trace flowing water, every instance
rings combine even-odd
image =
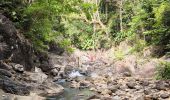
[[[91,91],[87,88],[83,89],[76,88],[72,88],[68,85],[70,85],[70,83],[65,81],[65,79],[60,79],[62,80],[57,81],[57,84],[59,84],[63,86],[64,88],[64,92],[56,96],[48,97],[47,100],[86,100],[94,95],[95,95],[95,93]],[[68,76],[71,78],[77,77],[81,77],[84,76],[77,71],[72,71]]]

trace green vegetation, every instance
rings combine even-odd
[[[114,52],[115,60],[122,60],[123,59],[125,55],[123,51],[119,50],[118,50]]]
[[[157,68],[157,77],[155,78],[160,79],[170,79],[170,62],[161,62]]]
[[[116,45],[125,40],[129,40],[132,44],[134,46],[132,50],[137,52],[142,50],[145,46],[152,45],[162,45],[167,52],[170,48],[170,40],[169,42],[170,34],[170,0],[134,0],[136,1],[128,0],[101,0],[95,1],[91,0],[87,2],[87,0],[31,0],[0,0],[0,12],[9,17],[24,34],[27,38],[31,40],[35,48],[40,50],[44,50],[48,49],[48,44],[52,41],[58,43],[62,47],[64,47],[68,49],[72,46],[79,48],[79,49],[88,50],[104,48],[110,48],[112,45]]]

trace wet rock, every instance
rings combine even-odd
[[[132,82],[130,82],[125,85],[129,86],[127,87],[131,89],[135,89],[136,83]]]
[[[64,90],[64,89],[61,85],[55,84],[57,83],[46,81],[48,82],[42,85],[39,85],[37,88],[40,90],[36,91],[37,94],[41,96],[55,96],[63,92]]]
[[[165,93],[163,94],[162,94],[159,96],[163,99],[169,98],[170,96],[169,94]]]
[[[80,71],[73,71],[69,74],[69,78],[74,78],[79,77],[83,77],[83,75],[78,72]]]
[[[79,83],[75,81],[71,81],[70,87],[73,88],[79,88],[80,86],[80,84]]]
[[[79,77],[75,77],[74,80],[78,82],[84,82],[86,78],[87,77],[81,76]]]
[[[88,84],[81,82],[79,88],[82,89],[90,87],[88,85]]]
[[[97,95],[93,95],[88,98],[86,99],[89,100],[102,100],[99,98],[101,97]]]

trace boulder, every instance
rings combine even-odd
[[[54,69],[54,62],[53,64],[52,59],[47,53],[41,52],[40,51],[37,55],[39,58],[40,66],[39,66],[42,70],[43,72],[50,73],[51,70]]]
[[[62,86],[50,81],[46,81],[46,83],[38,86],[36,87],[37,89],[36,88],[36,93],[41,96],[46,96],[44,97],[51,96],[55,96],[63,92],[64,90],[64,88]]]
[[[33,69],[34,65],[33,60],[34,62],[34,56],[33,49],[30,43],[27,39],[25,39],[23,35],[18,32],[14,25],[12,21],[11,21],[6,17],[4,15],[0,14],[0,38],[1,36],[0,45],[0,60],[8,59],[11,62],[13,62],[24,66],[25,70],[31,71]]]
[[[1,75],[0,80],[0,88],[2,88],[2,90],[8,93],[19,95],[29,95],[30,93],[30,87],[29,87],[26,85],[16,82],[15,82],[12,80],[6,77],[2,77]]]
[[[2,69],[0,69],[0,76],[2,76],[11,77],[12,75],[9,71]]]
[[[41,72],[36,73],[38,72],[34,73],[27,73],[28,76],[30,80],[31,81],[42,84],[47,78],[48,76],[45,74]]]

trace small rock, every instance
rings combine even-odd
[[[83,93],[79,93],[78,96],[84,96],[84,94]]]
[[[149,82],[145,80],[141,82],[142,86],[148,86],[149,84]]]
[[[109,95],[105,95],[100,98],[103,100],[112,100],[112,97]]]
[[[125,77],[131,77],[132,76],[130,72],[124,72],[123,75]]]
[[[59,74],[57,73],[59,73],[57,69],[55,69],[55,68],[51,70],[51,74],[55,76]]]
[[[165,82],[161,81],[157,82],[156,83],[155,89],[156,88],[158,90],[166,90],[166,86]]]
[[[142,89],[142,87],[138,85],[135,86],[136,90],[138,90]]]
[[[145,100],[145,99],[144,95],[139,95],[135,96],[135,99],[133,100]]]
[[[153,100],[158,100],[159,96],[158,94],[152,94],[151,97]]]
[[[107,89],[103,89],[103,91],[101,91],[101,94],[105,95],[110,94],[108,95],[112,94],[112,91],[111,91]]]
[[[136,83],[132,82],[130,82],[125,85],[129,86],[127,87],[131,89],[135,89]]]
[[[165,93],[166,94],[161,94],[160,97],[164,99],[169,98],[170,95]]]
[[[15,64],[17,65],[14,65],[14,70],[20,72],[24,72],[24,66],[19,64]]]
[[[126,97],[121,100],[131,100],[127,97]]]
[[[86,99],[87,100],[102,100],[98,98],[101,98],[97,95],[93,95]]]
[[[118,84],[116,80],[113,80],[111,83],[111,84],[116,85]]]
[[[118,96],[115,96],[111,99],[114,100],[120,100],[122,99]]]
[[[79,88],[82,89],[89,87],[88,86],[88,85],[84,83],[80,83],[80,84]]]
[[[151,90],[149,89],[145,89],[144,92],[145,95],[149,95],[151,92]]]
[[[114,94],[116,92],[119,87],[116,85],[112,85],[114,86],[109,86],[108,89],[112,91]]]
[[[144,97],[144,100],[156,100],[151,97],[150,95],[147,95]],[[157,99],[156,99],[157,100]]]
[[[120,87],[121,90],[125,90],[129,87],[127,85],[123,85],[121,86]]]

